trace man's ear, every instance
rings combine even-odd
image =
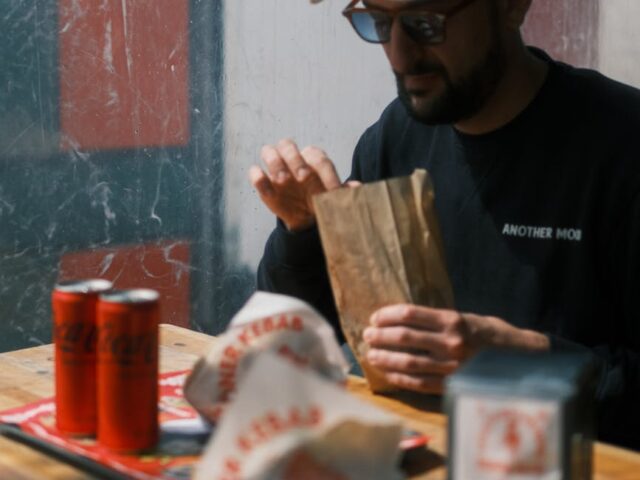
[[[532,2],[532,0],[506,0],[506,23],[508,28],[516,29],[520,29],[525,19]]]

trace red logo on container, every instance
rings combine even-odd
[[[476,460],[477,468],[481,471],[505,474],[515,474],[540,475],[544,474],[548,466],[546,432],[549,425],[549,412],[543,409],[527,412],[514,408],[506,408],[486,413],[481,409],[482,426],[480,430],[478,456]]]

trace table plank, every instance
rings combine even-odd
[[[640,479],[640,454],[632,451],[606,444],[600,443],[596,443],[594,450],[594,480],[636,480]]]
[[[40,453],[24,445],[17,443],[0,435],[0,478],[4,479],[21,480],[42,480],[43,478],[77,480],[93,478],[84,473],[56,460],[56,459]]]
[[[406,427],[421,432],[430,437],[429,450],[409,457],[410,464],[403,467],[412,478],[423,480],[439,480],[446,479],[445,458],[446,446],[446,418],[441,412],[441,402],[439,397],[407,393],[400,393],[393,396],[374,395],[370,390],[367,383],[363,378],[355,377],[350,377],[348,385],[349,391],[366,402],[372,403],[383,409],[390,411],[401,417]]]
[[[435,480],[446,479],[446,470],[443,464],[446,457],[446,417],[441,413],[441,406],[437,398],[414,395],[398,395],[399,399],[372,394],[364,380],[356,377],[350,377],[348,388],[352,393],[366,401],[371,402],[402,417],[409,427],[422,432],[431,437],[430,448],[432,454],[420,459],[412,470],[416,474],[412,478]],[[600,443],[594,445],[594,480],[637,480],[640,476],[640,454],[624,449]],[[173,356],[177,349],[194,359],[208,351],[213,342],[211,336],[169,325],[163,325],[162,329],[161,344],[169,349]]]
[[[401,394],[397,398],[371,394],[364,379],[353,377],[349,379],[348,388],[355,396],[401,416],[409,427],[429,435],[431,439],[429,452],[411,458],[408,465],[411,478],[426,480],[440,480],[446,478],[445,462],[446,454],[446,418],[440,411],[439,398],[412,394]],[[0,410],[12,408],[53,395],[53,349],[51,345],[46,345],[0,354]],[[0,437],[0,478],[6,478],[32,480],[44,478],[59,479],[77,479],[90,478],[81,472],[13,441]],[[211,348],[214,338],[205,334],[170,325],[162,325],[160,331],[160,368],[162,372],[190,368],[198,358]],[[608,445],[597,443],[594,449],[595,480],[630,480],[640,478],[640,454]]]

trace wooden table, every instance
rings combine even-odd
[[[429,450],[410,459],[408,467],[413,479],[446,479],[445,460],[446,448],[446,417],[440,413],[437,399],[427,397],[406,397],[402,403],[396,399],[372,395],[362,379],[351,378],[348,389],[356,395],[385,409],[392,411],[404,418],[409,427],[425,433],[432,438]],[[53,351],[50,345],[0,354],[0,410],[16,407],[53,395]],[[0,479],[30,480],[53,479],[75,480],[89,478],[86,474],[22,445],[0,436]],[[161,325],[161,371],[166,372],[191,368],[196,359],[210,348],[213,337],[170,325]],[[640,454],[598,443],[595,447],[595,480],[640,480]]]

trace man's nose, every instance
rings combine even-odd
[[[399,19],[396,18],[391,27],[390,40],[385,46],[385,50],[389,61],[393,70],[398,73],[407,73],[411,72],[420,56],[420,49],[424,48],[413,40],[406,32]]]

